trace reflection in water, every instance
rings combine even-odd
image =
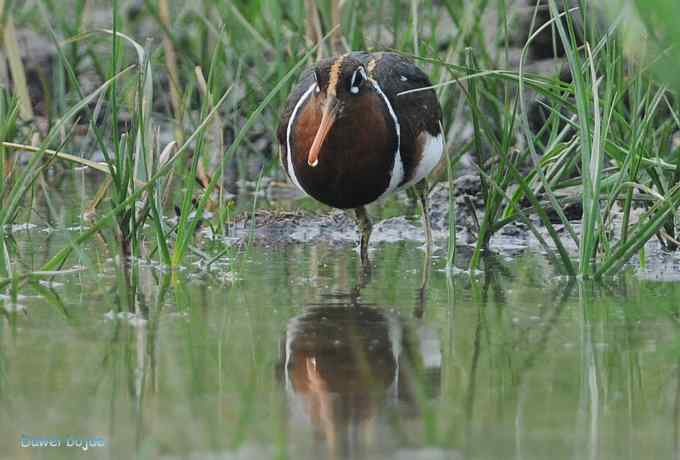
[[[322,305],[298,306],[318,301],[319,289],[346,289],[357,274],[353,248],[324,248],[323,244],[276,249],[253,246],[235,284],[203,272],[164,273],[155,266],[116,257],[112,245],[92,243],[82,255],[83,271],[61,276],[48,285],[29,279],[16,300],[0,292],[0,414],[12,423],[0,424],[0,458],[42,457],[72,459],[71,449],[25,451],[17,441],[21,435],[104,436],[107,447],[87,452],[92,458],[185,459],[347,458],[388,459],[512,459],[533,460],[680,458],[680,284],[622,277],[615,286],[555,279],[544,258],[531,254],[511,260],[486,258],[484,273],[449,277],[435,269],[425,290],[420,290],[421,251],[413,245],[380,246],[372,281],[361,289],[361,297],[378,305],[359,302],[358,294],[323,297]],[[39,268],[50,237],[61,248],[73,235],[41,232],[18,236],[18,245]],[[279,363],[278,379],[274,379],[272,363]]]
[[[422,324],[411,325],[395,313],[383,308],[359,304],[353,295],[351,301],[308,306],[304,313],[289,320],[281,345],[282,382],[285,387],[292,426],[310,423],[315,433],[325,444],[330,458],[364,458],[373,450],[383,451],[387,446],[374,445],[389,438],[386,419],[393,413],[402,419],[417,416],[417,409],[414,379],[421,378],[420,386],[429,390],[428,398],[439,394],[441,370],[441,355],[439,341],[434,330]]]

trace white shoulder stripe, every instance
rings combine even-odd
[[[296,176],[293,164],[292,157],[293,153],[291,147],[291,139],[292,127],[298,112],[304,103],[309,97],[317,85],[315,81],[305,92],[295,106],[288,123],[286,134],[287,160],[287,165],[286,165],[288,174],[294,184],[301,190],[306,193],[300,184]]]
[[[400,150],[400,126],[398,118],[389,100],[380,87],[377,81],[370,77],[368,80],[383,99],[394,122],[397,141],[397,145],[395,153],[393,168],[388,187],[381,196],[388,194],[395,190],[404,178],[404,166],[401,159]]]

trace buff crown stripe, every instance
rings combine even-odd
[[[330,70],[330,75],[329,79],[328,90],[329,94],[333,96],[337,96],[337,85],[340,78],[342,64],[345,58],[345,55],[342,55],[334,62]]]

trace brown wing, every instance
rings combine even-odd
[[[422,154],[421,144],[418,140],[424,131],[433,136],[440,134],[442,117],[441,108],[433,89],[400,95],[401,92],[431,86],[431,82],[425,73],[407,58],[396,53],[375,53],[375,62],[372,74],[390,101],[399,119],[401,134],[401,156],[405,169],[405,174],[402,184],[407,182],[412,178],[417,164]]]

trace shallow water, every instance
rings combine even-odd
[[[360,272],[352,244],[255,244],[246,255],[223,257],[208,270],[196,263],[174,275],[139,261],[124,264],[103,240],[94,240],[68,262],[84,270],[23,289],[15,302],[0,297],[0,458],[76,458],[75,448],[64,445],[73,439],[93,441],[84,458],[201,459],[326,458],[471,459],[676,458],[680,457],[680,283],[643,279],[630,272],[608,286],[575,283],[558,276],[543,256],[530,252],[512,258],[501,256],[489,258],[483,274],[446,276],[441,258],[435,258],[425,290],[420,290],[424,255],[418,242],[381,243],[371,252],[375,267],[369,279]],[[77,229],[49,231],[42,225],[14,234],[25,270],[36,268],[77,233]],[[46,437],[62,447],[24,447],[20,444]],[[465,247],[458,254],[460,265],[465,265]],[[220,250],[204,242],[208,252]]]

